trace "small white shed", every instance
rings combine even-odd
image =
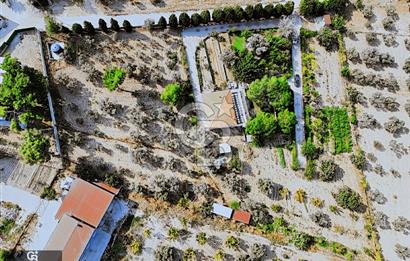
[[[231,146],[227,143],[223,143],[219,144],[219,153],[222,154],[228,154],[232,152]]]
[[[230,208],[222,205],[221,204],[213,203],[213,210],[212,212],[217,215],[222,216],[229,219],[232,217],[233,209]]]

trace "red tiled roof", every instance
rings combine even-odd
[[[251,219],[251,214],[249,212],[238,210],[234,210],[234,212],[232,218],[233,220],[243,222],[241,223],[249,224]]]
[[[78,178],[74,180],[68,193],[64,199],[62,204],[59,209],[55,217],[58,220],[60,220],[64,214],[70,215],[94,227],[98,226],[103,217],[111,203],[115,195],[107,191],[106,191],[95,185]]]

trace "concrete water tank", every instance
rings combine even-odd
[[[51,51],[56,54],[60,54],[63,50],[63,49],[60,44],[56,43],[53,43],[51,46]]]

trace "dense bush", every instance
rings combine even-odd
[[[316,166],[315,162],[311,159],[308,159],[304,174],[305,177],[309,180],[311,180],[315,178],[316,176]]]
[[[367,162],[365,154],[363,150],[359,149],[356,153],[351,155],[350,158],[352,163],[360,170],[365,170],[366,166],[367,166]]]
[[[179,25],[183,27],[189,27],[191,24],[191,19],[187,13],[184,12],[179,15]]]
[[[112,30],[118,32],[120,31],[120,27],[117,20],[116,20],[112,18],[110,20],[110,26]]]
[[[104,32],[107,33],[108,31],[107,22],[106,24],[105,20],[101,19],[100,18],[98,22],[99,24],[99,29]]]
[[[155,251],[155,260],[158,261],[163,261],[176,260],[176,259],[178,255],[177,251],[174,247],[164,246],[159,246]]]
[[[296,124],[296,117],[295,113],[290,111],[287,109],[283,110],[278,113],[278,123],[282,133],[286,134],[290,134],[293,132],[295,124]]]
[[[305,251],[309,249],[314,243],[314,237],[310,235],[303,232],[299,232],[295,231],[291,236],[291,240],[290,240],[295,246],[297,248]]]
[[[46,31],[48,35],[51,35],[60,32],[61,28],[61,25],[56,22],[55,19],[49,16],[45,16]]]
[[[338,190],[337,194],[333,195],[337,203],[340,207],[348,209],[353,211],[357,211],[362,205],[361,198],[359,194],[348,187],[344,186]]]
[[[181,85],[177,83],[173,83],[167,85],[164,90],[161,94],[161,99],[164,103],[169,105],[176,106],[182,99],[183,89]]]
[[[176,29],[174,28],[178,28],[178,20],[175,14],[171,14],[169,18],[169,25],[170,27]]]
[[[110,68],[104,72],[103,81],[105,87],[110,91],[114,91],[123,81],[125,77],[125,72],[123,69],[116,67],[112,67],[114,68]]]
[[[85,33],[89,34],[90,35],[96,34],[95,33],[95,29],[93,25],[89,22],[88,21],[84,21],[84,29]]]
[[[308,17],[313,17],[323,15],[324,10],[324,6],[322,2],[317,0],[302,0],[300,4],[300,11],[301,15]]]
[[[202,22],[202,17],[199,15],[201,14],[195,13],[191,16],[191,22],[193,26],[199,26]]]
[[[160,29],[165,29],[167,26],[167,22],[165,18],[166,17],[161,16],[160,19],[159,19],[157,24]]]
[[[24,138],[23,143],[20,149],[20,154],[25,161],[30,164],[40,163],[48,160],[49,156],[49,148],[50,146],[49,139],[42,134],[35,130],[27,130],[25,134],[24,133]]]
[[[124,20],[122,26],[123,24],[124,31],[130,33],[128,32],[132,32],[133,29],[131,24],[128,20]]]
[[[318,40],[320,45],[321,45],[326,48],[325,49],[329,51],[336,47],[338,44],[338,40],[337,33],[328,28],[324,28],[320,30],[317,37]]]
[[[302,146],[302,154],[308,158],[309,159],[315,159],[318,157],[319,151],[317,147],[315,145],[310,137],[306,140],[306,141]]]
[[[252,135],[253,135],[257,142],[264,143],[262,142],[266,139],[272,138],[273,135],[277,129],[277,124],[276,119],[274,114],[263,112],[259,112],[253,119],[249,120],[246,126],[245,130],[247,134]]]
[[[337,168],[337,167],[336,163],[332,160],[322,160],[320,163],[320,165],[319,170],[320,168],[319,174],[319,178],[323,181],[330,181],[334,179],[336,174]]]

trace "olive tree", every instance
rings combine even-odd
[[[337,203],[340,207],[348,209],[353,211],[357,211],[362,205],[362,203],[360,195],[347,186],[343,186],[343,187],[339,189],[337,193],[333,195]]]

